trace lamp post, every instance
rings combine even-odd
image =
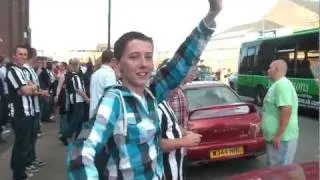
[[[109,0],[108,9],[108,50],[110,50],[110,37],[111,31],[110,33],[111,29],[111,0]]]

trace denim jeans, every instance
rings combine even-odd
[[[281,141],[280,149],[275,149],[272,142],[268,141],[266,143],[267,158],[267,162],[269,166],[278,165],[284,165],[291,164],[293,163],[297,147],[297,139],[292,139],[294,140],[286,141]]]

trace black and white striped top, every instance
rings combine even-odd
[[[80,90],[84,92],[85,94],[85,90],[83,81],[78,74],[73,72],[72,74],[71,83],[72,83],[72,87],[70,88],[74,89],[70,92],[70,103],[72,104],[84,102],[84,98],[78,94],[77,95],[76,90]]]
[[[24,86],[27,85],[27,80],[23,71],[23,68],[21,68],[15,65],[9,65],[7,71],[7,78],[9,93],[9,97],[11,101],[13,104],[13,111],[10,112],[14,112],[13,117],[19,119],[25,117],[34,116],[35,114],[34,107],[32,101],[32,96],[27,96],[19,95],[18,90]]]
[[[24,64],[24,70],[23,68],[27,82],[30,81],[35,84],[39,87],[40,86],[38,77],[35,71],[30,65],[26,64]],[[39,97],[37,96],[32,96],[33,98],[33,104],[35,108],[35,112],[38,113],[40,112],[39,99]]]
[[[160,117],[161,122],[162,138],[169,139],[173,139],[182,138],[182,133],[177,121],[177,119],[173,111],[169,105],[164,101],[159,104],[159,108],[161,111],[161,119]],[[184,150],[182,147],[181,149],[177,149],[170,152],[164,152],[164,171],[165,179],[168,180],[183,180],[183,166],[184,154]]]
[[[56,79],[54,75],[51,70],[47,69],[46,70],[48,75],[49,75],[51,85],[52,84],[52,82],[53,84]]]

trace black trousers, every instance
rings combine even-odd
[[[28,156],[30,151],[30,147],[32,136],[33,123],[34,117],[24,117],[20,118],[13,118],[12,123],[12,127],[15,134],[14,145],[12,150],[11,163],[11,168],[13,171],[13,175],[15,179],[17,179],[25,177],[25,168],[28,164]]]
[[[9,115],[8,100],[8,95],[4,94],[5,95],[0,95],[0,126],[2,126],[6,125],[9,121]]]
[[[50,98],[49,97],[49,101],[44,99],[45,98],[41,98],[39,99],[40,103],[40,108],[42,112],[41,117],[41,121],[44,122],[48,122],[52,112],[52,110]]]
[[[90,104],[88,103],[84,103],[84,115],[85,119],[84,120],[85,122],[89,120],[89,114]]]
[[[40,114],[36,114],[36,116],[35,117],[31,117],[33,118],[31,122],[30,123],[30,134],[31,134],[30,138],[29,151],[27,157],[27,165],[31,165],[34,160],[35,162],[36,158],[36,150],[35,146],[36,148],[37,132],[37,123],[39,115]]]
[[[69,121],[68,126],[67,128],[64,136],[68,138],[71,138],[75,133],[75,137],[77,137],[81,131],[82,125],[85,120],[84,114],[85,104],[86,103],[82,102],[80,103],[76,103],[71,105],[71,112],[69,118],[68,116]]]

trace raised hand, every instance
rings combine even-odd
[[[215,13],[217,14],[221,11],[222,7],[222,4],[223,0],[209,0],[210,10],[210,11]]]
[[[215,19],[218,14],[219,14],[222,9],[223,0],[209,0],[209,4],[210,8],[208,13],[204,20],[207,25],[212,28],[215,28],[216,26]]]

